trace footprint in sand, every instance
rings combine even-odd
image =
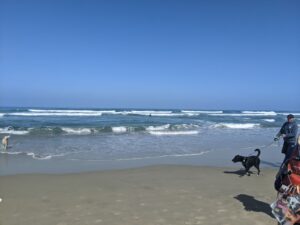
[[[217,212],[220,213],[227,212],[227,210],[225,209],[218,209]]]

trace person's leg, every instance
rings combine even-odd
[[[281,153],[282,153],[286,155],[287,153],[288,147],[288,143],[286,142],[284,142],[282,148]]]
[[[292,156],[295,149],[295,144],[293,143],[289,143],[287,148],[286,159],[288,159]]]

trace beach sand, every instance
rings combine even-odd
[[[274,178],[276,173],[276,169],[263,169],[260,177],[253,173],[250,177],[241,175],[237,168],[198,167],[194,166],[153,166],[143,168],[112,171],[105,171],[75,174],[52,175],[43,174],[0,176],[0,196],[3,200],[0,204],[0,225],[89,225],[95,224],[116,225],[192,225],[196,224],[247,225],[260,225],[277,224],[271,213],[269,204],[276,200],[276,193],[273,187]]]

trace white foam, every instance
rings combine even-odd
[[[152,115],[153,116],[157,116],[164,117],[171,116],[169,117],[176,116],[182,116],[187,115],[189,114],[177,113],[169,113],[171,114],[167,113],[157,113]],[[192,115],[191,113],[190,116]]]
[[[199,128],[199,125],[193,124],[177,124],[172,127],[173,128],[177,130],[183,130],[181,129],[187,130],[187,129],[191,130],[192,129]]]
[[[46,113],[89,113],[98,112],[94,110],[57,110],[59,109],[55,110],[51,110],[37,109],[29,109],[27,110],[31,112]]]
[[[92,132],[91,129],[87,128],[74,128],[62,127],[61,129],[65,132],[69,134],[79,134],[77,135],[84,134],[90,134]]]
[[[239,129],[250,129],[254,128],[259,127],[260,124],[254,123],[247,123],[243,124],[237,123],[219,123],[214,125],[211,127],[218,128],[222,128]]]
[[[127,158],[109,159],[75,159],[77,158],[68,159],[66,160],[77,161],[91,161],[93,162],[98,161],[96,162],[103,161],[125,161],[138,160],[153,159],[158,158],[175,157],[185,157],[196,156],[200,156],[208,153],[212,151],[203,151],[201,152],[195,153],[191,153],[175,154],[165,155],[151,156],[139,157]]]
[[[0,151],[1,154],[16,155],[22,154],[26,154],[27,153],[19,152],[12,152],[4,151]]]
[[[4,113],[0,113],[0,117],[3,117],[5,114]]]
[[[137,110],[133,110],[131,111],[120,111],[112,113],[112,114],[121,115],[132,115],[149,116],[159,116],[161,117],[166,116],[164,117],[171,116],[184,116],[188,114],[182,113],[174,113],[171,111],[152,111],[146,110],[148,111],[143,110],[139,111]]]
[[[300,113],[278,113],[278,114],[287,116],[287,115],[291,114],[295,116],[300,116]]]
[[[199,131],[198,131],[192,130],[194,131],[150,131],[148,132],[152,135],[162,136],[167,135],[171,136],[174,135],[174,136],[177,135],[195,135],[199,133]]]
[[[34,159],[43,160],[47,160],[52,158],[52,156],[51,155],[45,156],[39,156],[32,152],[13,152],[3,151],[5,152],[0,152],[1,154],[14,155],[24,155],[32,157]]]
[[[117,113],[116,110],[50,110],[34,109],[30,109],[27,111],[37,113],[49,113],[60,114],[58,113],[65,114],[71,114],[88,115],[90,114],[93,115],[112,114],[116,114]]]
[[[189,113],[202,114],[220,114],[224,112],[222,111],[206,111],[192,110],[182,110],[181,112],[185,113]]]
[[[277,114],[276,112],[272,111],[242,111],[243,114],[247,114],[262,115],[267,115],[276,116]]]
[[[39,156],[34,153],[26,153],[26,155],[30,156],[34,159],[43,160],[48,160],[52,158],[52,156],[51,155],[45,156]]]
[[[145,129],[148,131],[160,131],[169,129],[170,125],[171,124],[165,124],[167,125],[155,126],[150,126]]]
[[[127,131],[127,128],[125,127],[120,126],[122,127],[112,127],[112,131],[116,133],[123,133]]]
[[[16,116],[100,116],[104,113],[100,112],[15,112],[13,113],[7,113],[7,115]]]
[[[275,119],[263,119],[264,121],[268,122],[272,123],[270,122],[275,122]]]
[[[276,114],[271,113],[267,114],[257,113],[232,113],[216,114],[213,113],[208,115],[213,116],[233,116],[237,117],[246,116],[251,116],[249,117],[254,116],[275,116],[278,114],[274,113]]]
[[[204,154],[211,152],[209,151],[202,151],[204,152],[194,153],[178,154],[163,155],[157,156],[153,156],[139,157],[131,158],[117,159],[114,161],[124,161],[137,160],[150,159],[157,158],[174,157],[183,157],[196,156],[200,156]]]
[[[24,135],[29,133],[29,131],[25,130],[17,130],[6,128],[0,128],[0,133],[3,134],[9,134],[20,135]]]

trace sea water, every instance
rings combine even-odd
[[[142,166],[156,164],[186,164],[228,166],[232,165],[231,158],[236,154],[252,155],[255,148],[262,148],[262,159],[266,166],[278,166],[283,157],[280,153],[280,143],[273,143],[273,138],[286,119],[286,114],[293,113],[299,122],[300,112],[271,111],[209,110],[168,109],[164,110],[148,109],[71,109],[41,108],[0,108],[0,137],[10,135],[9,148],[5,151],[1,151],[0,160],[6,160],[0,164],[0,173],[11,167],[19,167],[14,163],[7,163],[7,157],[11,161],[15,161],[19,163],[28,162],[28,166],[19,168],[18,172],[27,171],[32,172],[29,165],[37,164],[44,172],[55,170],[51,167],[56,167],[56,172],[65,171],[64,167],[54,165],[70,165],[66,171],[82,171],[91,169],[129,167],[133,165]],[[44,165],[48,165],[46,170]]]

